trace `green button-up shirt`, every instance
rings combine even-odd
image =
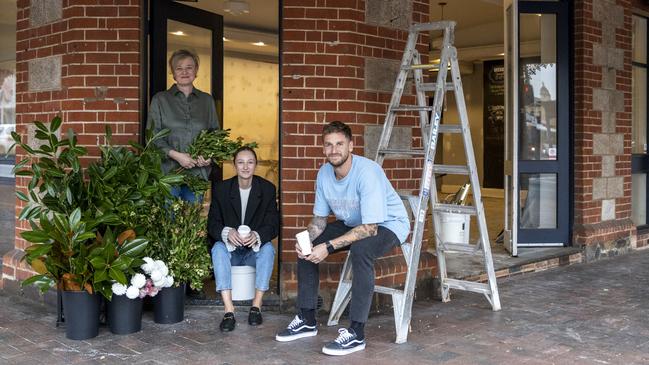
[[[166,157],[163,161],[162,168],[165,173],[178,169],[180,165],[168,156],[170,150],[181,152],[187,152],[188,147],[202,130],[220,128],[214,100],[211,95],[194,88],[187,97],[174,85],[167,90],[156,93],[152,99],[150,106],[147,124],[147,129],[153,128],[155,134],[163,129],[170,129],[170,134],[166,137],[156,141],[155,145],[163,151]],[[190,170],[191,174],[202,176],[207,181],[211,167],[196,167]]]

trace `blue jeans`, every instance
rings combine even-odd
[[[194,193],[188,186],[183,184],[179,186],[172,186],[171,190],[171,194],[175,197],[177,197],[183,200],[188,202],[193,203],[197,201],[202,202],[204,196],[201,195],[197,197]]]
[[[275,250],[271,242],[263,244],[258,252],[255,252],[251,249],[241,247],[237,247],[235,251],[229,252],[223,242],[217,241],[211,250],[217,291],[228,290],[232,290],[231,275],[231,266],[251,266],[256,267],[255,288],[260,291],[267,291],[269,288],[269,282],[274,265]]]

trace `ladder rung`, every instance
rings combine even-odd
[[[434,165],[433,168],[434,173],[441,174],[446,174],[465,175],[469,175],[469,170],[467,166],[463,165]]]
[[[440,124],[438,129],[438,133],[462,133],[462,126],[459,124]]]
[[[418,195],[399,194],[400,198],[403,200],[408,202],[410,207],[411,211],[414,215],[418,210],[417,208],[419,200],[419,199]]]
[[[450,288],[457,289],[479,293],[487,295],[491,294],[491,290],[487,284],[461,280],[447,278],[443,281],[442,285]]]
[[[424,156],[426,151],[425,150],[421,150],[399,149],[380,149],[379,152],[380,153],[384,154],[407,155]]]
[[[409,33],[414,31],[419,32],[426,31],[441,30],[454,29],[456,22],[454,21],[435,21],[437,22],[421,23],[417,23],[410,26]]]
[[[383,286],[375,285],[374,290],[375,292],[385,294],[391,295],[396,294],[403,294],[403,290],[400,290]]]
[[[473,254],[477,254],[480,253],[479,246],[475,245],[460,243],[443,242],[438,244],[441,251],[445,253],[454,252]]]
[[[436,91],[436,83],[423,83],[419,85],[419,90],[424,91]],[[453,83],[448,82],[450,83],[446,83],[446,91],[451,91],[455,89]]]
[[[451,204],[442,204],[438,203],[433,206],[433,211],[438,212],[454,213],[457,214],[475,215],[478,214],[474,206],[461,205]]]
[[[434,107],[430,106],[426,106],[410,105],[401,105],[391,108],[391,111],[432,111]]]

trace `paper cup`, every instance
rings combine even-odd
[[[251,230],[249,226],[245,225],[240,225],[238,228],[238,232],[241,237],[244,238],[248,236],[250,234]]]
[[[312,247],[308,231],[303,231],[296,234],[296,238],[297,240],[303,255],[307,255],[311,254],[311,249]]]

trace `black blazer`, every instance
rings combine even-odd
[[[254,175],[246,209],[244,223],[259,234],[262,245],[278,236],[279,226],[279,216],[276,201],[276,187],[269,181]],[[221,240],[221,233],[224,227],[231,227],[235,229],[241,224],[241,200],[237,175],[229,179],[212,183],[212,191],[211,203],[208,218],[209,245]]]

